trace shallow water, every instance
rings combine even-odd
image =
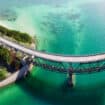
[[[37,50],[53,53],[69,55],[79,55],[90,54],[105,53],[105,48],[104,46],[105,42],[105,22],[104,24],[105,14],[104,10],[105,6],[105,2],[101,0],[92,1],[86,0],[85,2],[82,0],[67,0],[65,3],[65,0],[53,0],[49,2],[48,0],[43,0],[39,2],[39,0],[22,0],[19,3],[18,0],[11,0],[11,3],[5,0],[0,4],[2,4],[1,9],[3,11],[6,6],[5,10],[14,11],[17,15],[17,20],[13,21],[2,20],[1,23],[13,29],[19,30],[21,31],[30,33],[32,35],[36,36],[37,40],[38,40],[37,45]],[[84,105],[104,105],[105,95],[104,96],[105,90],[105,77],[104,79],[105,72],[88,75],[83,75],[75,76],[75,86],[72,90],[65,87],[65,82],[68,75],[58,73],[54,73],[37,68],[34,68],[31,75],[23,80],[0,90],[0,105],[15,105],[13,104],[22,105],[34,105],[32,104],[39,105],[75,105],[79,104]],[[7,4],[5,5],[3,7],[3,4]]]

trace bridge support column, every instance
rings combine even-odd
[[[72,86],[73,88],[73,77],[72,68],[70,68],[68,73],[69,75],[67,83],[67,86],[71,88]]]

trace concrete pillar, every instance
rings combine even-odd
[[[73,75],[72,70],[74,69],[70,68],[68,72],[69,75],[67,84],[69,88],[70,87],[73,87]]]

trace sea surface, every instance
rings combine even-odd
[[[0,2],[0,24],[5,26],[11,29],[19,30],[20,31],[29,33],[31,35],[36,37],[37,41],[37,50],[42,51],[49,53],[67,55],[85,55],[94,54],[105,53],[105,0],[19,0],[4,0]],[[31,74],[29,76],[22,80],[6,87],[0,89],[0,105],[105,105],[105,72],[83,75],[74,75],[74,82],[75,86],[71,89],[65,88],[65,82],[68,76],[65,74],[51,72],[35,67],[34,67]]]

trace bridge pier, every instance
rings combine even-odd
[[[72,86],[73,88],[73,75],[72,70],[74,69],[70,68],[68,73],[69,75],[67,82],[67,86],[71,88]]]

